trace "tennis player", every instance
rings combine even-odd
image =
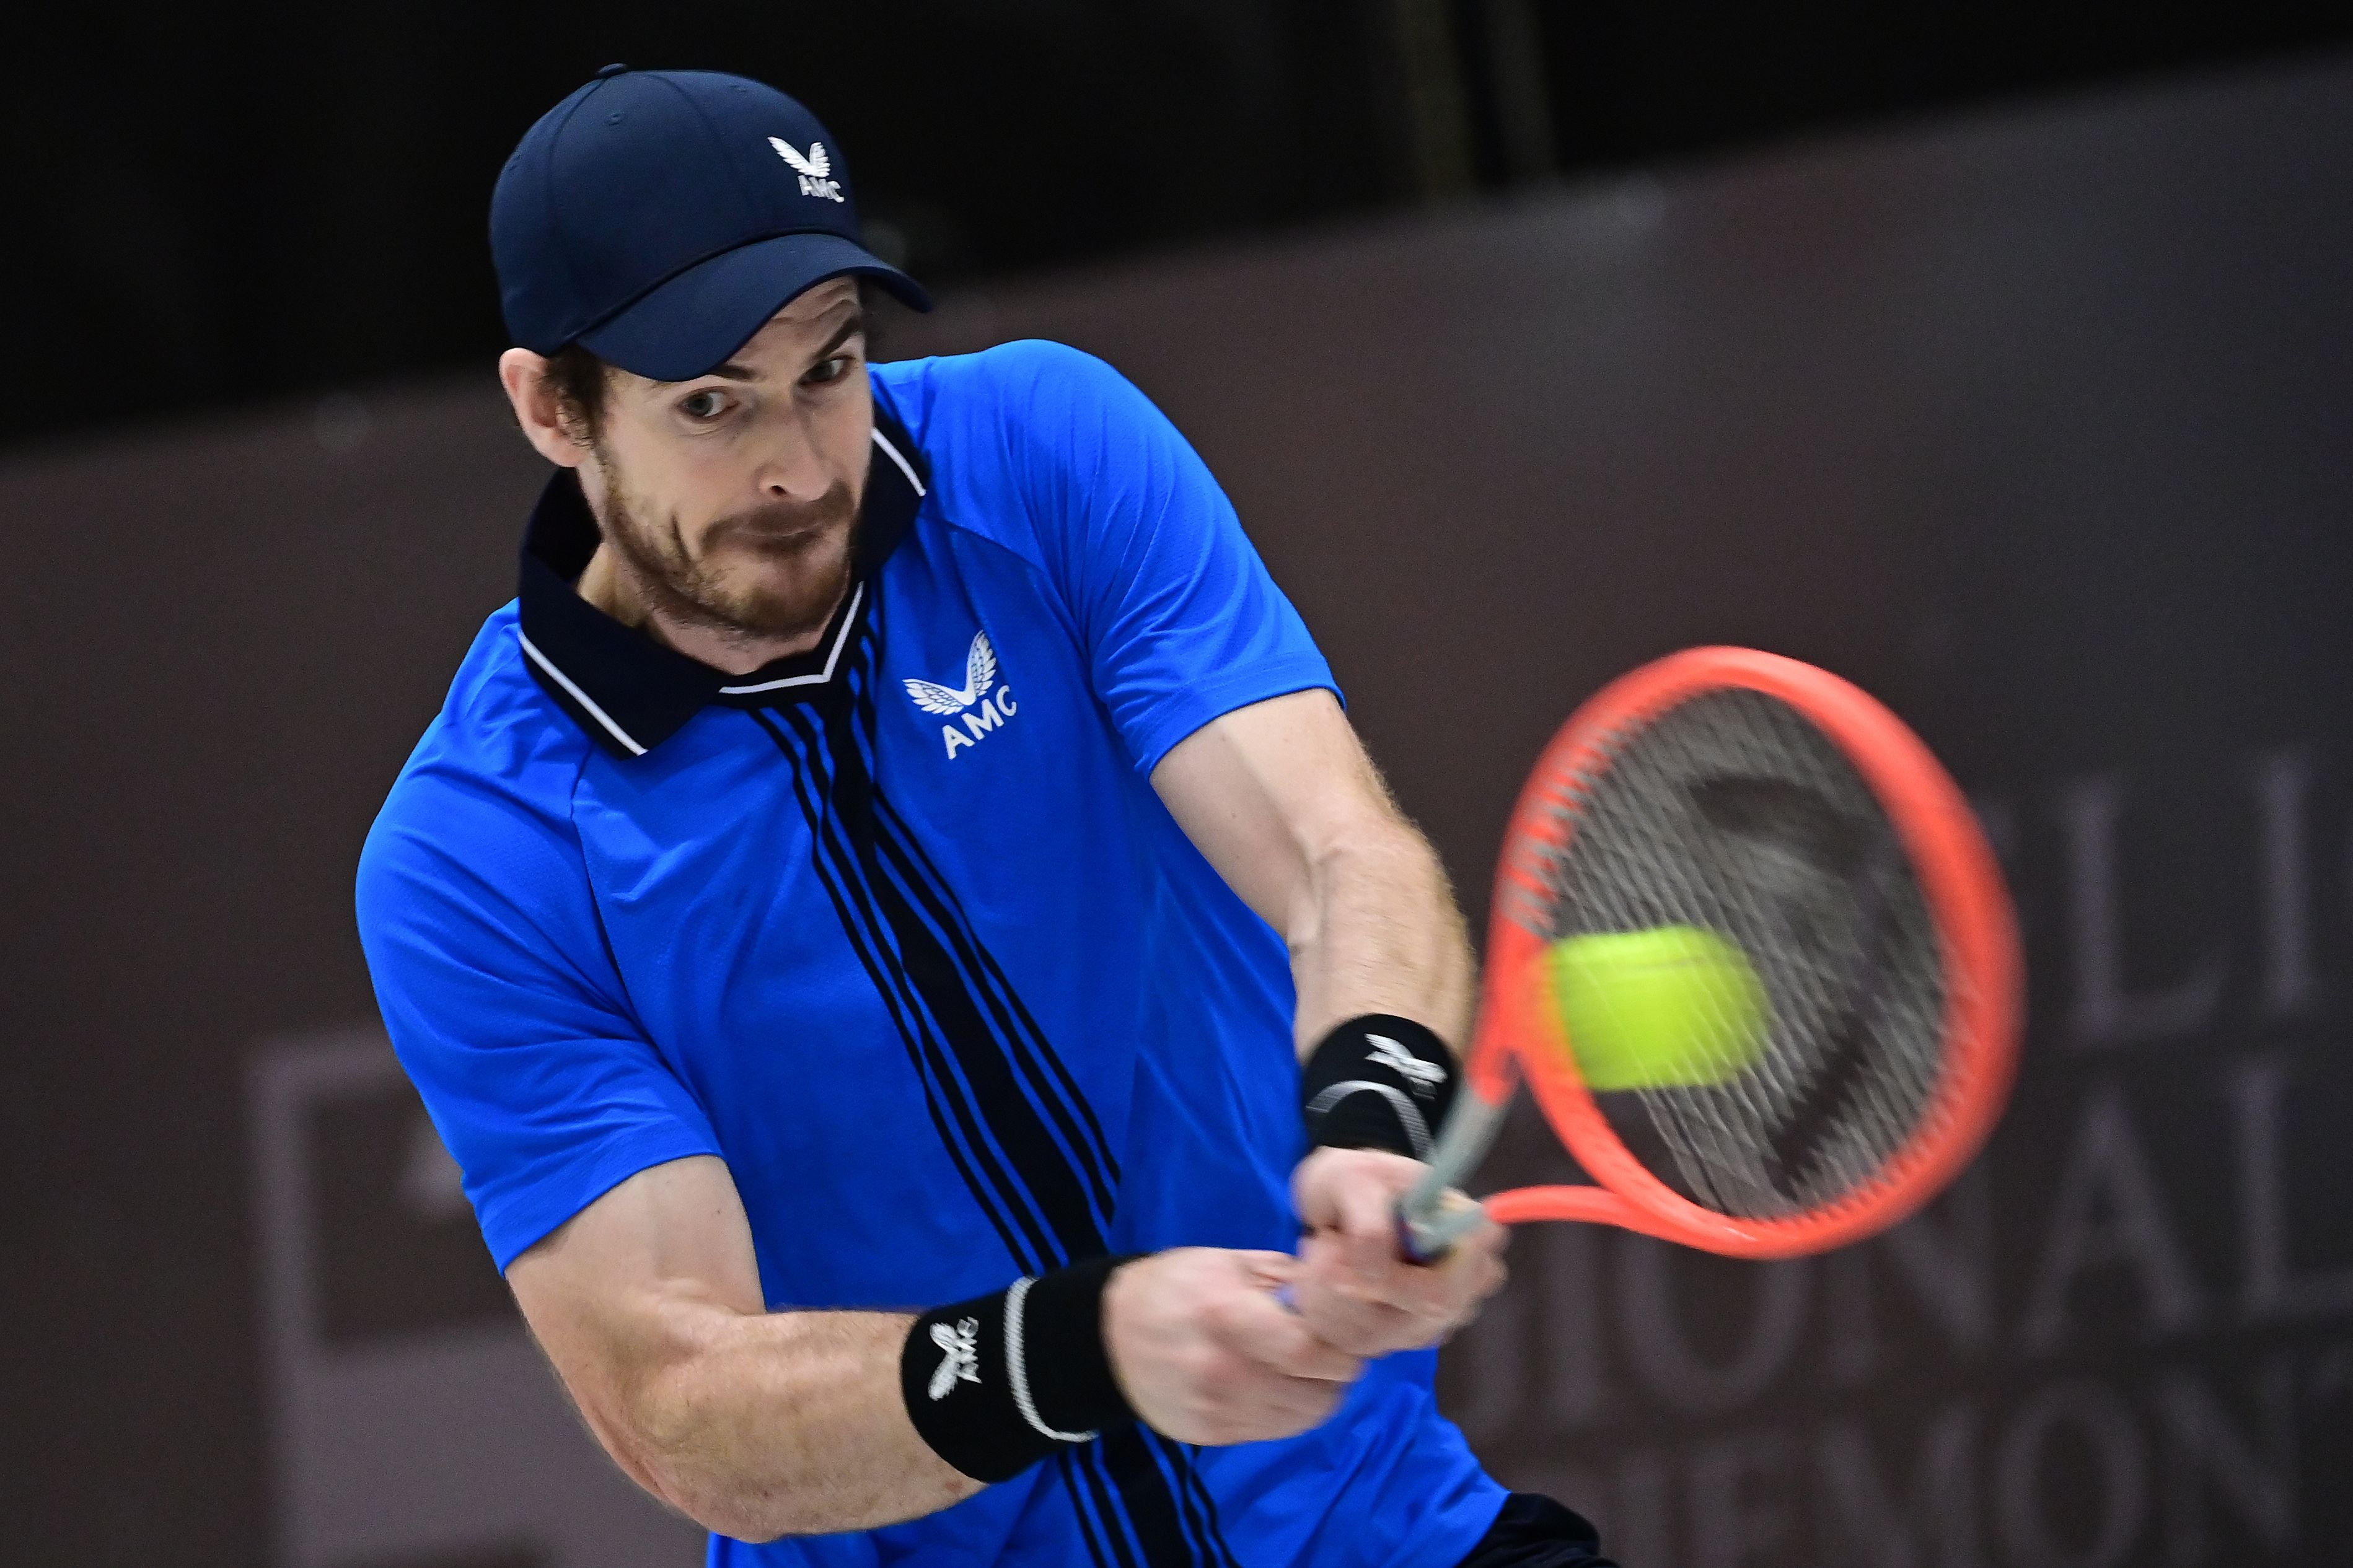
[[[1098,360],[1040,342],[953,359],[869,364],[863,289],[926,305],[918,286],[863,248],[840,147],[798,103],[739,78],[608,68],[533,126],[497,182],[491,234],[512,347],[499,368],[523,434],[556,467],[525,532],[518,600],[491,616],[374,826],[358,872],[358,920],[391,1037],[453,1154],[495,1261],[589,1426],[639,1484],[712,1530],[712,1563],[1595,1564],[1592,1531],[1559,1504],[1498,1487],[1432,1405],[1433,1348],[1501,1282],[1501,1232],[1487,1225],[1433,1268],[1398,1261],[1390,1211],[1447,1105],[1473,986],[1463,927],[1434,853],[1395,810],[1342,715],[1329,670],[1199,459],[1142,395]]]

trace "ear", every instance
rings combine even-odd
[[[536,450],[549,461],[562,467],[577,468],[590,453],[564,423],[555,390],[548,375],[548,359],[519,346],[505,350],[499,361],[499,376],[521,429]]]

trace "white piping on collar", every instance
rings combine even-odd
[[[748,685],[720,687],[720,693],[732,696],[753,694],[786,688],[824,683],[832,679],[839,658],[853,626],[864,592],[864,584],[861,581],[856,586],[823,668],[820,671]]]
[[[916,474],[909,460],[877,426],[872,432],[872,440],[899,468],[920,498],[927,495],[927,489]]]
[[[537,647],[518,626],[517,637],[525,654],[569,695],[634,757],[646,754],[647,749],[626,731],[596,702]]]

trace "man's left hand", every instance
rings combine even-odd
[[[1307,1233],[1301,1248],[1302,1274],[1293,1282],[1293,1300],[1311,1331],[1326,1343],[1349,1354],[1366,1358],[1439,1343],[1475,1315],[1480,1305],[1504,1283],[1505,1229],[1488,1219],[1459,1239],[1444,1259],[1426,1266],[1409,1262],[1399,1254],[1395,1205],[1425,1170],[1421,1163],[1402,1155],[1374,1150],[1318,1148],[1298,1165],[1293,1178],[1293,1200]]]

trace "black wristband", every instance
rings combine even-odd
[[[1082,1443],[1135,1418],[1114,1378],[1102,1332],[1102,1296],[1112,1272],[1140,1254],[1094,1258],[1016,1283],[1002,1291],[933,1310],[918,1318],[902,1349],[902,1396],[916,1431],[944,1460],[969,1478],[987,1483],[1002,1482],[1060,1448]]]
[[[1377,1148],[1425,1159],[1454,1097],[1457,1077],[1453,1057],[1438,1035],[1420,1024],[1391,1015],[1366,1015],[1336,1026],[1318,1046],[1303,1070],[1303,1110],[1312,1145]]]

